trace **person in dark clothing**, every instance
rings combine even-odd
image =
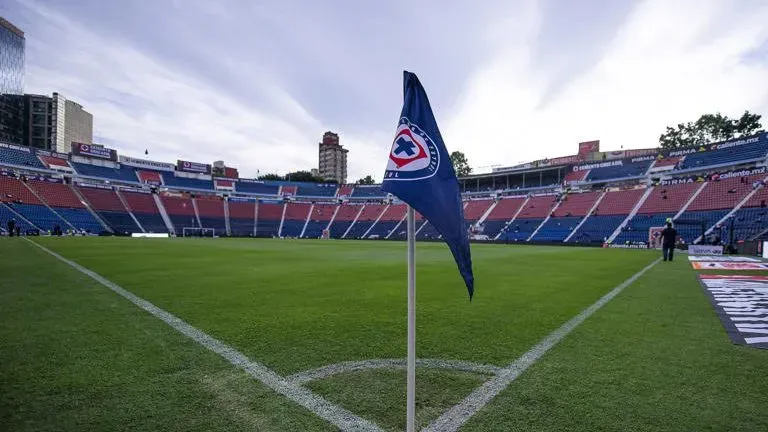
[[[21,231],[21,227],[17,225],[15,228],[16,232],[16,236],[19,237],[20,237]]]
[[[666,228],[662,231],[661,235],[662,239],[663,259],[665,261],[673,261],[674,250],[676,239],[678,235],[677,231],[673,228],[671,222],[667,222]]]
[[[7,228],[8,234],[11,238],[14,235],[15,229],[16,224],[14,219],[10,219],[7,223]]]

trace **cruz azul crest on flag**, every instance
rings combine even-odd
[[[410,122],[408,118],[402,117],[399,122],[388,161],[384,176],[388,180],[418,180],[432,177],[437,171],[440,165],[440,155],[436,146],[428,134],[417,125]]]

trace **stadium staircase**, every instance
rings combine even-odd
[[[315,207],[314,203],[311,204],[311,205],[305,221],[299,236],[299,238],[304,238],[307,227],[309,223]]]
[[[151,194],[157,208],[163,221],[164,222],[169,233],[176,235],[178,235],[174,226],[160,198],[159,194]]]
[[[361,205],[359,210],[351,223],[344,232],[342,236],[339,238],[346,238],[353,226],[357,223],[360,216],[365,208],[365,205]]]
[[[722,218],[712,225],[705,231],[705,235],[711,234],[716,227],[724,223],[745,205],[755,195],[762,189],[765,187],[763,183],[768,181],[768,177],[765,177],[758,186],[754,188],[742,199],[726,214]],[[702,240],[702,236],[698,236],[693,243],[697,243]]]
[[[191,199],[195,217],[197,221],[199,227],[204,227],[201,221],[200,214],[197,202],[197,199],[194,197]]]
[[[43,199],[27,182],[21,181],[19,182],[30,191],[37,199],[41,204],[47,208],[49,212],[53,214],[55,217],[64,222],[64,224],[68,226],[73,230],[77,231],[78,229],[72,224],[57,212],[45,201]],[[64,226],[63,229],[67,229]]]
[[[111,233],[115,232],[111,226],[93,209],[89,202],[72,183],[68,186],[74,194],[91,214],[95,220],[99,222],[104,230]]]
[[[498,204],[499,201],[494,200],[491,204],[487,209],[477,221],[475,224],[477,226],[481,226],[485,221]]]
[[[138,226],[142,233],[147,233],[147,232],[138,219],[129,206],[125,198],[119,189],[114,191],[115,193],[122,204],[126,211],[133,220],[137,226]]]
[[[329,219],[328,225],[324,228],[330,232],[331,226],[332,226],[341,207],[341,205],[336,205],[336,206],[330,220]]]
[[[552,217],[552,216],[557,209],[562,203],[562,200],[560,200],[555,203],[554,207],[552,207],[544,220],[537,227],[533,232],[527,239],[526,241],[529,242],[533,239],[540,230]]]
[[[389,239],[397,230],[403,223],[406,220],[407,216],[407,210],[404,215],[402,217],[393,228],[389,231],[385,237],[385,239]]]
[[[591,207],[587,213],[571,232],[562,242],[568,242],[579,230],[584,224],[595,212],[599,205],[606,196],[607,192],[603,192],[594,203]]]
[[[285,216],[287,209],[288,205],[284,204],[283,206],[281,218],[278,229],[278,237],[282,237],[282,234],[285,220]],[[280,189],[280,193],[282,196],[282,191],[283,187],[281,185]]]
[[[690,206],[694,201],[702,192],[707,186],[708,182],[703,182],[700,187],[696,189],[696,190],[691,196],[688,200],[675,215],[673,218],[673,220],[680,218],[683,214]]]
[[[391,204],[387,204],[370,227],[369,227],[361,237],[362,239],[367,238],[370,232],[378,223],[391,206]]]
[[[6,222],[11,219],[15,219],[22,230],[25,231],[32,229],[35,229],[39,231],[44,231],[20,213],[18,212],[11,206],[6,205],[4,202],[0,201],[0,221]]]
[[[229,208],[229,201],[228,199],[224,199],[222,204],[223,204],[224,213],[225,219],[225,226],[226,234],[228,237],[232,235]]]
[[[525,206],[529,203],[530,197],[526,197],[524,201],[520,205],[512,216],[512,218],[508,221],[505,224],[494,237],[494,240],[498,240],[500,237],[506,230],[517,218],[520,214]]]
[[[624,220],[608,238],[606,243],[612,243],[616,238],[634,217],[643,206],[655,188],[652,186],[647,188],[645,192],[635,205],[631,211]]]

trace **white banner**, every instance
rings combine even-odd
[[[688,253],[696,255],[723,255],[723,246],[699,245],[690,245],[688,248]]]

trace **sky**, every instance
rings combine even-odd
[[[694,120],[704,113],[717,112],[737,117],[745,110],[768,116],[768,2],[761,0],[486,0],[481,2],[444,0],[327,1],[269,0],[2,0],[0,14],[26,32],[26,93],[59,93],[82,104],[94,117],[94,141],[117,149],[120,154],[142,158],[146,148],[152,160],[174,162],[178,159],[209,163],[219,159],[239,169],[243,178],[317,167],[317,145],[325,131],[336,131],[349,154],[349,182],[369,174],[381,181],[402,103],[402,70],[416,72],[425,86],[448,150],[462,150],[477,173],[495,166],[575,154],[578,142],[599,139],[603,150],[655,147],[666,126]]]

